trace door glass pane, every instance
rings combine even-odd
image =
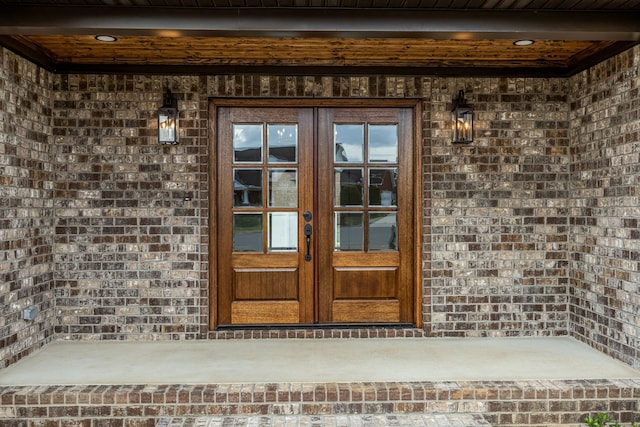
[[[269,169],[269,207],[290,207],[294,208],[298,206],[297,197],[297,170],[293,169]]]
[[[267,136],[269,159],[269,163],[280,163],[284,162],[295,163],[297,160],[297,125],[270,124],[268,127],[268,132]]]
[[[369,206],[396,206],[397,202],[397,168],[391,168],[387,169],[369,169]]]
[[[269,218],[269,251],[297,251],[297,220],[298,214],[295,212],[271,212],[268,214]]]
[[[397,251],[397,221],[395,212],[381,212],[379,213],[370,213],[369,220],[369,251]]]
[[[238,252],[263,252],[262,236],[263,224],[262,214],[255,214],[235,213],[233,216],[233,251]]]
[[[398,144],[397,125],[369,125],[368,130],[369,134],[368,143],[368,158],[369,162],[388,163],[396,163],[398,159]]]
[[[364,140],[364,124],[334,124],[334,136],[335,162],[341,163],[345,162],[350,163],[362,163],[364,158],[363,154]]]
[[[335,206],[339,206],[343,207],[348,206],[363,206],[364,193],[363,178],[363,169],[348,169],[336,168],[334,172],[334,182]]]
[[[362,251],[364,246],[364,228],[363,223],[364,215],[363,213],[341,212],[335,212],[335,250],[340,251]]]
[[[263,124],[233,124],[233,141],[234,163],[251,162],[262,162],[262,152]]]
[[[234,169],[234,180],[233,184],[234,188],[234,207],[262,207],[262,169]]]

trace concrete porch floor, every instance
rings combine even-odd
[[[312,339],[306,338],[276,338],[157,342],[84,342],[56,341],[0,372],[0,425],[10,427],[70,426],[153,427],[364,427],[385,426],[468,427],[579,426],[586,415],[604,411],[622,422],[638,421],[640,410],[640,372],[568,337],[456,339],[402,338]]]
[[[224,340],[156,342],[79,342],[57,341],[0,372],[0,386],[53,385],[174,384],[378,382],[444,381],[459,381],[633,379],[640,379],[640,372],[573,339],[566,337],[548,338],[499,338],[453,339],[400,338],[378,339],[324,339],[318,340],[296,339]]]

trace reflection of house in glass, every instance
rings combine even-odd
[[[369,172],[369,204],[375,206],[397,206],[397,169],[371,169]]]
[[[262,206],[262,170],[256,169],[236,169],[234,172],[234,206]]]
[[[247,169],[234,169],[234,206],[262,206],[263,186],[263,176],[262,169]],[[295,207],[297,203],[297,175],[294,169],[269,169],[270,206],[286,206]],[[268,164],[295,163],[297,155],[295,141],[292,145],[270,146]],[[234,163],[262,163],[262,148],[235,149],[234,154]]]
[[[252,162],[260,162],[262,154],[262,147],[257,147],[255,148],[234,148],[234,161],[237,162],[247,163]]]
[[[348,162],[348,158],[346,154],[346,151],[342,143],[336,142],[335,147],[335,162]]]
[[[297,169],[269,169],[269,207],[297,207]]]
[[[294,142],[294,145],[280,146],[269,146],[269,163],[296,163],[296,146]],[[256,148],[236,149],[234,151],[234,161],[237,163],[252,163],[261,162],[261,147]]]
[[[269,146],[269,163],[292,163],[296,162],[296,145],[290,145],[286,146]]]
[[[343,169],[339,168],[335,170],[335,184],[336,206],[363,206],[363,173],[362,169]]]

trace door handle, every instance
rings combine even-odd
[[[311,241],[312,229],[312,225],[307,223],[304,227],[304,232],[306,239],[306,246],[307,252],[305,256],[305,261],[311,261],[312,258],[310,253]]]

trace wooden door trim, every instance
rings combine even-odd
[[[423,206],[425,197],[423,189],[424,175],[423,176],[425,165],[423,160],[422,117],[422,102],[417,102],[413,107],[414,116],[413,121],[414,142],[413,145],[413,161],[414,197],[414,251],[413,255],[414,277],[414,320],[417,328],[423,328],[423,291],[424,287],[423,280],[423,223],[424,219],[423,214]],[[430,201],[431,194],[427,197]]]
[[[389,108],[393,107],[406,108],[420,108],[422,100],[418,98],[386,99],[387,98],[351,98],[347,99],[337,98],[209,98],[209,111],[218,107],[274,107],[278,108],[287,107],[293,108],[302,107],[352,108],[356,107],[371,108]]]
[[[208,165],[208,200],[207,198],[208,220],[208,282],[209,322],[209,330],[215,330],[217,326],[218,313],[217,284],[218,260],[218,235],[217,218],[214,207],[218,198],[216,181],[218,176],[217,157],[217,142],[218,138],[217,129],[218,112],[216,103],[210,100],[209,104],[208,131],[209,138],[208,145],[209,150]]]
[[[215,204],[218,196],[217,191],[218,162],[217,153],[218,134],[217,129],[218,107],[304,107],[351,108],[355,107],[372,108],[397,107],[414,109],[413,123],[414,141],[413,145],[414,213],[414,252],[411,257],[414,270],[414,322],[417,328],[423,328],[423,256],[422,252],[423,242],[423,171],[422,100],[417,98],[389,99],[353,99],[325,98],[321,99],[309,98],[300,99],[296,98],[209,98],[209,143],[208,186],[208,247],[209,251],[208,262],[209,267],[208,272],[209,330],[215,330],[218,325],[217,274],[218,268],[217,261],[218,257],[217,244],[218,240],[217,219]]]

